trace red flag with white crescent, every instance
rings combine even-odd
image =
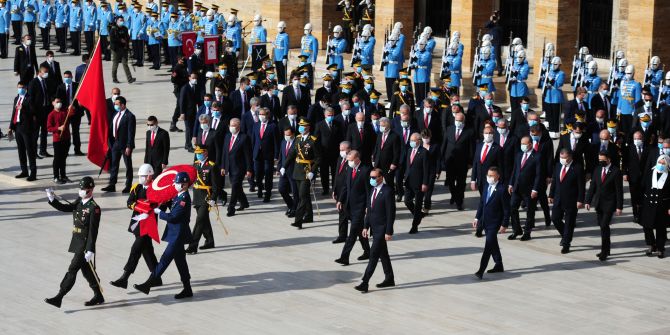
[[[187,59],[193,54],[196,42],[197,35],[196,32],[184,32],[181,34],[182,38],[182,52],[185,58]]]
[[[168,168],[155,178],[154,179],[147,189],[147,198],[151,203],[160,204],[167,202],[177,195],[176,189],[172,186],[176,175],[180,172],[185,172],[188,174],[192,185],[196,177],[196,169],[191,165],[183,165],[178,165]]]

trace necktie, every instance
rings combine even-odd
[[[361,141],[363,140],[363,129],[361,128],[359,128],[359,133]]]
[[[408,129],[406,128],[404,128],[403,133],[403,143],[407,143],[407,137]]]
[[[641,158],[642,149],[641,147],[637,147],[638,160],[639,159]]]
[[[579,102],[579,109],[580,111],[584,111],[583,104],[582,102]]]
[[[429,118],[428,114],[425,114],[424,118],[424,122],[425,128],[428,128],[428,116]]]
[[[260,138],[262,139],[264,134],[266,123],[262,123],[261,125],[260,132]]]
[[[456,130],[455,139],[457,142],[460,136],[461,130],[457,128]]]
[[[602,168],[601,181],[602,182],[604,182],[606,175],[606,168]]]
[[[71,93],[71,89],[70,85],[66,85],[67,96],[68,98],[67,103],[70,104],[71,102],[71,97],[72,97]]]
[[[504,147],[505,139],[505,137],[501,135],[500,138],[500,144],[501,148]]]
[[[490,118],[492,115],[492,108],[490,107],[488,107],[488,112]]]
[[[299,88],[295,88],[295,92],[296,100],[298,100],[299,102],[300,98],[300,92]]]
[[[244,110],[246,110],[246,100],[244,91],[241,91],[241,101],[243,109]]]
[[[528,157],[528,153],[524,153],[523,158],[521,162],[521,168],[523,168],[524,167]]]
[[[480,160],[480,164],[481,163],[483,164],[485,160],[489,149],[489,145],[487,144],[485,144],[482,151],[482,155]]]
[[[291,128],[295,129],[296,127],[295,126],[295,122],[293,121],[291,121]]]
[[[352,174],[351,176],[352,180],[355,179],[356,175],[356,171],[357,173],[356,169],[354,169],[352,170]]]
[[[571,138],[571,150],[573,151],[575,150],[576,140],[575,138]]]
[[[40,79],[40,83],[42,88],[43,94],[43,106],[49,105],[48,104],[47,92],[46,90],[45,81],[44,79]]]
[[[232,137],[231,135],[231,138],[229,146],[229,152],[231,151],[236,137],[234,134]]]
[[[385,133],[382,137],[381,145],[380,148],[383,149],[384,145],[384,144],[386,140],[387,135]]]
[[[118,135],[118,129],[120,121],[122,117],[123,112],[119,112],[117,115],[117,118],[115,123],[114,134],[113,134],[116,139]]]
[[[486,199],[486,203],[488,203],[491,197],[493,190],[493,186],[489,186]]]
[[[208,131],[204,131],[202,135],[201,142],[201,144],[205,145],[204,144],[206,143],[206,139],[207,137]]]
[[[566,174],[567,170],[565,164],[562,168],[560,177],[560,181],[562,182]]]
[[[218,124],[218,120],[219,119],[215,118],[213,120],[213,127],[212,127],[215,131],[217,128]]]
[[[411,155],[410,160],[410,164],[412,164],[416,154],[417,150],[418,149],[413,149]]]
[[[340,171],[342,171],[346,161],[345,159],[342,159],[342,161],[338,170],[338,174],[342,172]]]
[[[373,193],[371,202],[371,206],[370,206],[371,208],[374,207],[374,202],[376,198],[377,194],[377,187],[375,187]]]
[[[154,144],[156,132],[152,132],[151,135],[151,141],[150,143],[153,148]]]
[[[16,111],[15,115],[14,124],[18,123],[20,120],[20,114],[22,106],[23,97],[20,96],[18,99],[16,106]]]
[[[534,151],[536,151],[536,153],[539,149],[539,143],[537,142],[535,142],[533,146]]]
[[[289,151],[290,145],[292,143],[288,142],[286,143],[285,152],[285,156],[287,156]]]

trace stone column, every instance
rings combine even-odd
[[[471,67],[477,41],[477,34],[481,29],[481,37],[487,32],[484,27],[493,11],[494,7],[492,1],[460,0],[452,0],[452,16],[451,31],[460,31],[461,37],[461,42],[464,46],[462,64],[462,68],[465,73],[471,71]]]
[[[534,69],[539,69],[541,64],[541,57],[544,46],[542,44],[543,40],[553,43],[556,48],[556,55],[562,58],[563,70],[568,72],[570,71],[572,58],[576,51],[575,46],[579,36],[579,28],[574,25],[579,22],[580,11],[579,0],[542,0],[535,3],[535,35],[528,37],[534,39],[533,48],[533,53],[535,56],[532,60]],[[540,70],[536,70],[534,74],[530,83],[535,83]]]
[[[414,26],[414,21],[413,17],[414,11],[414,0],[376,0],[375,5],[376,12],[375,15],[375,36],[376,40],[375,51],[375,63],[380,64],[384,40],[384,30],[387,25],[392,25],[396,22],[402,22],[404,27],[402,31],[406,38],[405,47],[406,54],[410,51]]]

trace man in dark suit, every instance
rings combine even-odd
[[[599,133],[603,130],[607,130],[607,126],[606,122],[607,122],[605,111],[601,109],[595,110],[595,114],[593,120],[589,122],[588,127],[587,134],[589,139],[591,143],[599,140]]]
[[[54,60],[54,52],[49,49],[46,53],[46,61],[40,64],[40,67],[47,67],[49,70],[48,80],[51,84],[52,92],[50,92],[50,96],[54,96],[56,88],[63,83],[63,78],[62,76],[59,62]]]
[[[445,184],[449,189],[451,195],[450,204],[456,204],[459,211],[463,209],[464,192],[465,192],[468,167],[469,163],[473,161],[473,150],[475,141],[475,137],[474,133],[470,127],[466,126],[464,113],[458,112],[455,117],[455,124],[448,127],[445,134],[444,142],[441,149],[442,151],[443,167],[446,172],[445,179]]]
[[[391,240],[394,232],[393,227],[395,219],[396,207],[393,198],[393,189],[384,183],[383,172],[379,169],[375,168],[370,173],[370,183],[373,187],[366,196],[366,212],[362,234],[366,238],[371,236],[373,241],[367,268],[362,279],[362,283],[355,287],[356,290],[364,293],[368,291],[368,284],[374,272],[378,262],[381,261],[385,276],[385,280],[375,286],[378,288],[382,288],[395,286],[394,275],[388,250],[387,242]]]
[[[277,86],[274,82],[269,84],[264,84],[263,88],[267,93],[262,95],[260,98],[261,99],[260,104],[262,108],[268,108],[270,112],[269,114],[270,120],[274,123],[278,123],[280,119],[285,115],[282,113],[280,100],[278,94]]]
[[[236,211],[240,211],[249,207],[248,201],[243,189],[242,185],[244,177],[251,178],[253,166],[251,155],[251,141],[248,136],[240,132],[240,121],[237,117],[230,120],[230,127],[233,132],[226,134],[223,144],[219,150],[217,166],[221,166],[221,176],[229,175],[231,186],[231,197],[226,215],[230,217],[235,215]],[[240,202],[240,207],[236,209],[235,205]]]
[[[147,125],[148,129],[146,133],[145,154],[143,162],[152,166],[154,171],[153,177],[158,176],[168,164],[169,153],[170,149],[170,138],[168,132],[158,126],[158,119],[152,115],[147,118]]]
[[[207,160],[215,162],[217,157],[217,150],[219,147],[217,144],[217,132],[211,128],[211,116],[207,114],[201,114],[198,119],[198,123],[197,131],[194,135],[195,141],[195,146],[207,149]]]
[[[39,70],[35,50],[32,39],[29,35],[23,36],[22,44],[16,47],[14,62],[14,75],[19,77],[21,82],[27,83],[31,81],[38,70]]]
[[[351,104],[347,101],[343,101],[339,106],[340,113],[334,116],[334,122],[340,124],[341,134],[342,138],[344,138],[348,129],[349,125],[355,121],[354,116],[351,112]]]
[[[126,170],[126,180],[124,189],[121,192],[125,194],[129,193],[132,183],[133,176],[132,159],[131,154],[135,147],[135,142],[136,120],[134,114],[126,109],[126,99],[120,95],[114,102],[114,108],[116,112],[113,116],[109,126],[108,135],[108,147],[111,154],[111,158],[109,167],[110,171],[109,185],[100,190],[107,192],[115,192],[118,172],[121,158],[123,159]]]
[[[626,142],[629,142],[632,138],[632,134],[638,131],[642,132],[644,143],[651,143],[656,142],[657,138],[657,134],[661,127],[660,122],[660,117],[653,118],[648,114],[643,112],[640,117],[635,116],[633,126],[630,132],[627,136]]]
[[[324,100],[328,97],[323,96],[321,101],[317,101],[308,108],[307,118],[311,124],[317,124],[323,120],[324,120],[324,115],[325,111],[329,106],[329,102]]]
[[[612,164],[616,166],[620,166],[620,159],[619,150],[616,144],[611,141],[611,133],[607,130],[602,130],[599,135],[599,140],[591,143],[588,157],[586,164],[586,168],[589,173],[593,171],[598,164],[598,153],[604,151],[608,152]]]
[[[213,97],[209,94],[205,94],[203,97],[202,103],[197,107],[197,111],[195,115],[195,119],[196,121],[193,126],[191,134],[192,134],[192,141],[195,140],[200,129],[200,125],[199,121],[201,115],[207,115],[212,117],[212,111]]]
[[[278,173],[279,177],[278,184],[278,190],[284,201],[287,207],[285,215],[290,218],[294,218],[298,200],[299,202],[297,185],[296,181],[292,178],[295,161],[287,163],[285,170],[286,173],[282,175]],[[295,138],[293,130],[289,127],[288,127],[283,130],[283,139],[280,145],[280,152],[277,167],[278,172],[284,164],[293,145]]]
[[[13,136],[16,140],[20,165],[21,173],[15,176],[15,178],[27,178],[28,182],[36,180],[36,143],[34,139],[35,134],[34,125],[36,118],[31,109],[30,104],[26,95],[25,83],[19,82],[17,85],[18,94],[14,99],[9,127],[8,135]]]
[[[545,226],[551,226],[551,216],[547,194],[547,189],[554,172],[553,141],[549,136],[544,136],[540,125],[532,125],[530,129],[531,144],[534,152],[539,153],[538,160],[540,161],[542,174],[538,191],[538,197],[537,201],[540,205],[544,214]]]
[[[197,107],[200,103],[200,93],[197,86],[197,74],[193,73],[190,76],[189,83],[181,88],[179,97],[180,115],[180,119],[184,120],[185,126],[185,144],[184,148],[189,152],[193,152],[192,141],[193,134],[192,134],[194,125],[196,121]]]
[[[115,99],[121,95],[121,91],[118,87],[114,87],[111,91],[111,97],[106,99],[107,113],[107,119],[110,124],[112,121],[112,117],[115,112],[114,103]]]
[[[411,116],[410,106],[405,104],[400,106],[400,115],[394,118],[392,129],[399,137],[401,141],[401,150],[399,160],[399,166],[396,170],[395,181],[395,186],[394,190],[396,194],[396,202],[401,202],[405,192],[404,187],[405,172],[407,159],[406,154],[409,147],[410,138],[412,133],[417,132],[417,128],[413,119]]]
[[[608,119],[615,118],[616,116],[616,107],[612,108],[611,99],[608,95],[609,85],[604,81],[600,84],[598,93],[593,95],[590,102],[590,110],[593,111],[604,110],[604,117]],[[587,119],[588,122],[593,122],[593,119]]]
[[[337,167],[336,169],[336,162],[339,155],[338,147],[343,138],[341,136],[340,124],[335,122],[334,121],[334,111],[332,107],[327,107],[324,112],[324,119],[316,123],[315,132],[314,134],[320,139],[319,144],[321,147],[321,164],[319,168],[322,187],[322,195],[330,194],[330,182],[332,178],[334,184]]]
[[[332,196],[332,198],[336,203],[339,197],[345,192],[344,188],[346,187],[349,176],[347,166],[348,168],[348,162],[347,157],[351,150],[350,143],[346,141],[342,141],[339,145],[339,154],[337,158],[336,165]],[[348,223],[350,218],[347,206],[342,206],[338,211],[338,237],[333,242],[333,244],[342,243],[346,241],[348,235],[347,233]]]
[[[35,141],[38,141],[38,136],[37,132],[39,131],[39,149],[38,158],[43,157],[52,157],[47,151],[47,134],[48,134],[46,125],[48,115],[52,109],[50,92],[52,92],[51,86],[51,82],[48,81],[48,67],[41,67],[36,77],[32,79],[28,85],[27,94],[32,111],[36,117],[36,126]]]
[[[487,267],[491,255],[495,263],[494,267],[486,272],[493,273],[504,272],[504,268],[497,238],[497,233],[505,233],[506,228],[509,224],[510,210],[510,202],[503,184],[499,182],[500,180],[500,174],[498,168],[494,166],[488,169],[486,177],[488,184],[481,195],[476,217],[472,224],[474,229],[484,228],[486,237],[486,241],[479,268],[475,275],[478,279],[482,279],[484,271]]]
[[[597,216],[597,220],[601,233],[601,252],[596,256],[602,261],[606,260],[610,253],[610,225],[613,214],[620,216],[623,208],[623,184],[621,170],[616,166],[612,165],[607,152],[602,152],[598,154],[599,165],[593,172],[590,185],[585,202],[585,207],[588,212],[592,206],[596,210]]]
[[[486,178],[489,168],[492,166],[501,167],[502,149],[493,140],[493,128],[488,127],[484,129],[483,137],[483,141],[477,144],[475,151],[472,165],[471,180],[471,190],[476,191],[478,190],[481,195],[487,186]]]
[[[400,166],[400,160],[401,152],[404,148],[398,135],[396,132],[392,131],[390,118],[382,117],[379,122],[380,128],[380,132],[377,136],[377,140],[373,152],[373,166],[381,170],[387,184],[393,189],[394,187],[394,178],[396,169]]]
[[[534,226],[536,206],[538,196],[538,192],[542,177],[541,168],[541,163],[538,158],[540,154],[534,151],[531,146],[531,140],[529,136],[526,136],[521,139],[521,151],[514,156],[514,165],[512,175],[508,183],[508,192],[511,196],[511,221],[513,229],[513,233],[507,239],[512,240],[523,233],[521,240],[524,241],[531,239],[531,231]],[[519,215],[519,208],[523,200],[526,205],[527,210],[526,223],[522,231]]]
[[[643,140],[643,136],[641,132],[635,132],[633,135],[633,139],[626,148],[622,154],[623,162],[623,180],[628,182],[631,199],[631,205],[633,213],[633,220],[636,224],[639,219],[639,210],[641,205],[642,193],[642,181],[644,177],[644,171],[645,163],[649,154],[649,147]]]
[[[443,138],[443,131],[441,123],[441,112],[433,100],[428,98],[423,101],[423,108],[415,113],[415,117],[419,133],[425,129],[429,129],[431,132],[431,142],[434,145],[441,145]]]
[[[509,183],[513,170],[515,157],[519,150],[519,140],[509,129],[509,121],[504,118],[500,118],[497,122],[496,132],[494,134],[494,142],[498,144],[502,151],[501,165],[499,166],[501,174],[501,179],[504,184]]]
[[[56,90],[55,97],[58,97],[62,102],[64,106],[69,106],[74,103],[75,113],[69,117],[68,122],[70,123],[72,136],[72,141],[74,148],[74,152],[76,156],[83,156],[84,154],[81,150],[81,141],[80,130],[81,120],[85,112],[85,108],[81,107],[77,102],[73,100],[79,84],[73,82],[71,71],[65,71],[63,74],[63,82],[58,85]],[[112,104],[107,108],[111,108],[111,113],[108,109],[108,122],[111,122],[111,116],[114,112],[112,100],[107,98],[107,102]]]
[[[361,111],[355,115],[356,122],[349,125],[345,139],[351,143],[352,150],[356,150],[360,153],[361,159],[364,165],[371,166],[371,161],[372,153],[376,140],[376,135],[370,123],[365,122],[365,116]]]
[[[303,117],[307,116],[308,109],[310,105],[310,93],[308,88],[304,87],[299,84],[299,75],[294,73],[291,77],[292,81],[292,84],[285,87],[282,94],[282,99],[281,104],[283,113],[286,113],[287,109],[289,105],[295,105],[297,108],[299,117]]]
[[[298,130],[298,122],[297,107],[292,105],[287,107],[287,115],[279,120],[279,128],[282,129],[291,128],[293,133],[296,134]]]
[[[345,173],[345,183],[341,193],[338,197],[336,206],[339,211],[347,211],[351,220],[351,225],[349,233],[342,250],[340,258],[334,261],[343,265],[349,265],[349,257],[357,239],[359,240],[364,252],[357,260],[367,260],[369,257],[370,248],[368,239],[362,235],[364,224],[366,205],[366,198],[369,193],[370,187],[369,179],[370,171],[369,167],[363,164],[359,152],[355,150],[351,150],[347,156],[347,162],[348,166]]]
[[[475,129],[480,135],[483,132],[485,123],[492,119],[494,112],[498,112],[502,116],[502,111],[500,107],[493,104],[493,97],[490,92],[485,95],[484,100],[484,104],[477,105],[474,110],[475,114]]]
[[[413,217],[412,226],[409,233],[414,234],[418,233],[418,228],[423,217],[422,211],[424,195],[428,190],[428,186],[430,179],[430,168],[427,150],[422,145],[422,139],[420,133],[412,133],[410,140],[410,147],[406,153],[405,183],[405,189],[404,202]]]
[[[315,93],[315,101],[325,101],[329,103],[333,102],[337,95],[337,88],[333,88],[333,77],[329,74],[327,74],[322,77],[323,82],[323,86],[317,89]]]
[[[278,160],[280,140],[280,134],[275,123],[270,121],[271,116],[268,108],[260,108],[259,115],[259,122],[255,124],[251,135],[253,151],[253,156],[256,181],[258,188],[258,197],[263,198],[263,202],[270,202],[271,192],[273,184],[274,161]]]
[[[574,125],[574,129],[571,131],[561,135],[558,141],[558,145],[556,149],[556,154],[553,161],[559,161],[560,152],[564,147],[571,151],[573,160],[576,164],[580,165],[582,169],[586,169],[586,160],[589,156],[589,148],[590,144],[587,136],[584,136],[586,132],[585,124],[579,122]]]
[[[569,101],[567,105],[567,109],[564,114],[563,118],[566,120],[573,119],[578,115],[588,116],[592,114],[592,113],[586,100],[587,95],[587,91],[585,87],[577,87],[575,94],[575,99]]]
[[[550,204],[553,204],[552,211],[552,220],[556,228],[562,237],[561,243],[562,247],[561,253],[565,254],[570,252],[570,247],[575,227],[576,219],[578,208],[582,208],[584,199],[584,179],[582,169],[578,168],[573,162],[571,153],[567,148],[560,151],[560,162],[557,163],[553,174],[553,180],[548,199]],[[565,222],[562,221],[565,217]]]
[[[512,110],[511,119],[509,125],[511,132],[518,138],[528,135],[528,130],[527,117],[528,113],[535,113],[535,111],[530,108],[530,99],[527,97],[523,97],[521,101],[520,108]]]
[[[249,86],[249,79],[246,77],[241,77],[239,89],[232,92],[230,96],[232,103],[233,110],[232,108],[231,118],[241,118],[243,113],[250,110],[250,101],[253,96],[252,91],[247,89]]]

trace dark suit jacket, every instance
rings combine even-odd
[[[22,45],[17,46],[15,51],[14,64],[14,72],[19,74],[20,80],[27,84],[27,82],[34,77],[39,68],[38,67],[36,54],[34,44],[29,47],[30,57],[26,56],[26,47]]]
[[[197,86],[192,86],[188,84],[182,87],[180,91],[178,104],[179,104],[180,113],[185,115],[185,117],[194,117],[197,113],[197,108],[200,103],[198,91]]]
[[[501,164],[499,167],[501,170],[501,178],[504,183],[508,183],[513,172],[514,162],[516,155],[520,150],[520,140],[514,135],[509,131],[505,139],[504,145],[505,146],[501,147],[502,151]],[[494,142],[500,145],[501,141],[501,137],[497,130],[494,134]]]
[[[329,127],[325,119],[316,124],[314,135],[318,137],[321,146],[322,162],[334,162],[335,158],[339,156],[339,144],[343,139],[341,127],[341,124],[333,121]]]
[[[490,197],[488,195],[488,184],[483,190],[482,196],[480,198],[478,209],[476,214],[476,218],[478,221],[478,225],[484,228],[488,232],[497,232],[501,225],[506,227],[509,225],[510,209],[510,202],[503,184],[498,181]],[[487,202],[486,200],[488,196],[489,200]]]
[[[253,94],[250,90],[245,92],[245,100],[243,105],[242,101],[242,97],[241,93],[239,89],[237,89],[230,94],[230,99],[232,103],[232,111],[231,118],[241,118],[242,113],[246,112],[250,110],[250,100]]]
[[[339,114],[335,115],[334,120],[333,122],[339,124],[339,128],[341,132],[341,138],[345,137],[348,130],[348,128],[351,123],[356,123],[355,118],[351,112],[350,113],[346,119],[342,114]]]
[[[217,166],[224,168],[229,175],[231,179],[242,180],[246,172],[252,172],[253,166],[251,155],[251,142],[249,137],[243,133],[239,132],[236,136],[235,142],[230,150],[229,149],[232,134],[228,133],[225,138],[219,154],[219,162],[217,162]]]
[[[207,153],[208,158],[206,158],[210,161],[216,162],[217,158],[217,149],[218,151],[217,143],[217,139],[218,135],[216,131],[210,128],[205,139],[205,142],[202,141],[203,131],[199,126],[198,131],[193,135],[196,139],[196,145],[200,147],[204,147],[207,149],[208,155]]]
[[[443,140],[443,132],[441,122],[441,114],[439,110],[434,109],[430,116],[430,121],[428,125],[428,129],[430,129],[432,137],[431,138],[431,143],[435,145],[440,145]],[[425,123],[423,110],[416,111],[415,117],[419,132],[426,128]]]
[[[487,121],[491,120],[487,107],[483,104],[479,104],[474,108],[475,116],[475,130],[477,130],[477,136],[480,137],[483,131],[484,125]],[[490,107],[495,111],[502,113],[501,107],[494,105]]]
[[[335,103],[337,95],[337,90],[333,88],[337,85],[331,84],[331,86],[330,93],[325,87],[321,87],[317,89],[316,88],[315,96],[315,100],[314,98],[315,104],[319,102],[323,96],[328,96],[327,101],[330,103]]]
[[[134,149],[135,144],[136,119],[133,113],[126,109],[119,122],[117,135],[115,139],[113,134],[114,124],[113,120],[119,112],[116,112],[112,117],[112,121],[109,126],[108,133],[108,140],[109,146],[112,150],[121,151],[127,148]]]
[[[252,136],[252,134],[253,130],[256,125],[256,124],[260,123],[260,120],[257,122],[254,121],[253,115],[254,114],[249,111],[243,113],[241,120],[241,124],[240,131],[241,132],[248,135],[248,136]]]
[[[312,104],[308,109],[307,118],[312,125],[315,125],[321,121],[324,120],[324,110],[317,101],[316,103]]]
[[[649,147],[643,143],[642,155],[638,156],[637,149],[631,142],[623,152],[623,175],[628,175],[628,183],[640,183],[645,173],[643,173],[646,162],[649,155]]]
[[[292,129],[294,134],[297,134],[299,120],[294,120],[294,126],[292,126],[290,121],[288,115],[283,117],[283,118],[279,120],[279,130],[283,135],[284,130],[289,127]]]
[[[16,107],[18,100],[19,96],[17,95],[14,99],[12,106],[11,114],[11,118],[9,124],[9,129],[13,130],[17,130],[17,126],[21,126],[23,129],[27,130],[32,131],[35,123],[34,118],[35,116],[30,107],[30,104],[27,97],[24,97],[24,101],[22,102],[19,117],[19,123],[13,124],[16,117]]]
[[[605,110],[606,114],[605,114],[607,119],[616,118],[616,109],[612,108],[610,96],[606,96],[604,100],[600,94],[594,94],[591,99],[590,104],[590,108],[593,112],[594,116],[598,110]],[[589,122],[594,121],[594,119],[588,120]]]
[[[276,96],[270,96],[267,94],[263,94],[260,98],[261,107],[270,109],[270,113],[271,121],[277,122],[284,116],[282,113],[280,99]]]
[[[170,148],[170,139],[169,135],[167,131],[159,127],[156,132],[156,134],[153,147],[151,144],[151,132],[149,131],[146,132],[146,137],[144,163],[148,163],[154,167],[160,166],[162,164],[168,165],[168,161]]]
[[[359,151],[362,162],[366,165],[371,165],[371,158],[374,147],[376,140],[376,135],[372,127],[369,123],[364,123],[363,128],[363,137],[361,138],[359,130],[357,125],[355,121],[349,125],[345,139],[351,143],[351,149]]]
[[[40,67],[45,66],[49,69],[49,75],[47,79],[51,84],[51,86],[54,91],[50,92],[50,95],[53,96],[57,87],[61,84],[63,84],[63,80],[62,76],[59,62],[53,60],[53,65],[51,65],[46,61],[42,63],[41,62]]]
[[[400,165],[400,160],[401,152],[403,149],[399,136],[393,131],[389,130],[383,147],[382,148],[383,133],[378,134],[373,153],[373,166],[382,170],[386,175],[389,171],[391,165],[395,165],[397,169]]]
[[[520,152],[515,155],[513,172],[508,183],[508,185],[513,187],[513,192],[523,196],[529,196],[532,190],[540,192],[540,186],[542,176],[541,169],[541,162],[538,160],[539,154],[531,149],[522,168],[521,164],[523,160],[524,153]]]
[[[428,157],[428,153],[426,149],[422,147],[419,147],[412,162],[411,152],[415,149],[409,148],[406,154],[405,182],[407,187],[411,188],[416,191],[420,191],[421,185],[429,185],[430,181],[430,176],[431,166]]]
[[[280,149],[279,145],[281,141],[280,134],[275,123],[271,122],[267,122],[262,139],[260,136],[261,123],[259,122],[254,125],[252,138],[253,154],[253,160],[268,160],[273,161],[278,158]]]
[[[51,97],[49,96],[50,88],[51,83],[47,80],[42,80],[37,77],[32,79],[28,85],[27,92],[27,96],[32,109],[39,116],[42,112],[45,116],[53,109],[51,106]],[[43,81],[45,90],[44,91],[41,85],[41,81]]]
[[[623,209],[623,182],[621,170],[618,167],[611,165],[605,176],[605,180],[603,182],[601,177],[603,167],[599,166],[593,171],[589,189],[586,198],[585,203],[593,206],[596,210],[600,210],[607,213],[613,212],[617,209]]]
[[[393,226],[395,219],[396,209],[393,189],[386,184],[383,184],[377,194],[374,202],[371,202],[374,189],[370,189],[370,194],[367,194],[366,208],[367,208],[364,224],[364,229],[371,229],[371,235],[377,238],[382,238],[384,234],[393,235]]]
[[[68,106],[72,103],[69,99],[67,92],[66,85],[62,83],[56,87],[55,96],[62,100],[63,106]],[[71,97],[74,98],[77,88],[78,84],[72,83],[70,89],[71,93]],[[112,109],[113,111],[113,106]]]
[[[286,160],[295,140],[295,139],[291,142],[291,146],[286,150],[287,143],[285,139],[282,139],[279,150],[280,152],[278,161],[277,166],[277,172],[283,167]],[[295,160],[286,163],[285,172],[283,176],[280,176],[280,178],[288,178],[292,180],[291,176],[293,175],[293,171],[295,166]]]
[[[502,150],[496,142],[492,142],[485,158],[483,162],[481,161],[482,151],[485,143],[481,142],[476,145],[472,163],[471,181],[476,183],[479,189],[482,190],[488,185],[486,178],[489,168],[493,166],[500,167],[502,162]]]
[[[442,158],[444,167],[448,172],[446,173],[453,172],[449,169],[458,168],[467,170],[468,166],[473,160],[473,153],[475,145],[475,135],[471,128],[467,127],[467,126],[462,129],[457,141],[455,137],[456,131],[456,126],[452,125],[447,128],[443,144],[441,148],[442,152]]]
[[[576,211],[577,209],[577,202],[584,202],[585,190],[583,170],[571,164],[563,180],[560,180],[561,171],[563,167],[560,163],[557,163],[553,174],[553,178],[548,198],[553,198],[553,206],[558,209]]]
[[[567,103],[567,109],[564,113],[564,119],[576,118],[575,117],[579,110],[579,106],[576,100],[575,99],[571,100]],[[584,101],[582,103],[584,114],[588,116],[593,114],[589,108],[588,102]]]
[[[598,164],[598,155],[600,151],[600,145],[601,147],[600,139],[596,142],[591,143],[590,147],[590,151],[588,155],[589,158],[586,163],[586,171],[591,172],[595,169]],[[610,159],[613,165],[619,167],[621,161],[618,148],[615,143],[609,141],[606,150],[609,154]]]
[[[346,182],[348,177],[347,172],[348,167],[346,158],[341,158],[343,157],[338,156],[336,164],[336,175],[334,180],[334,184],[333,193],[335,199],[339,199],[340,195],[342,195],[346,186]]]
[[[282,115],[285,115],[289,105],[295,105],[297,108],[299,117],[303,117],[307,116],[308,109],[311,103],[310,100],[310,92],[308,88],[299,85],[300,93],[300,99],[298,100],[295,94],[295,90],[292,85],[289,85],[284,88],[282,95],[281,104]]]
[[[337,201],[342,203],[353,217],[358,217],[362,219],[365,213],[366,196],[367,196],[371,186],[369,182],[370,168],[361,163],[357,168],[355,178],[351,178],[354,170],[346,165],[344,174],[345,182],[341,195],[340,193]]]
[[[559,161],[560,157],[560,151],[564,148],[569,150],[572,154],[573,161],[578,164],[584,169],[586,168],[586,160],[589,156],[589,143],[588,138],[584,132],[581,138],[576,140],[575,147],[575,151],[572,150],[571,141],[571,136],[569,132],[560,136],[557,147],[555,151],[554,161]]]

